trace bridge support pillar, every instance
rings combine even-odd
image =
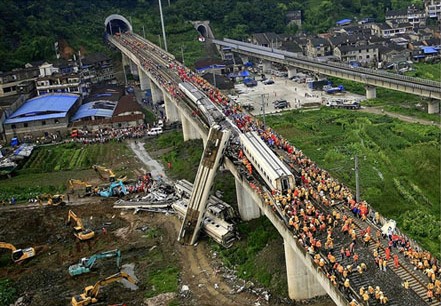
[[[289,67],[288,70],[288,78],[294,77],[297,73],[297,68],[293,67]]]
[[[365,86],[366,92],[366,98],[369,99],[375,99],[376,97],[376,87],[374,86],[367,85]]]
[[[289,242],[284,239],[284,243],[286,266],[287,271],[288,293],[290,298],[294,300],[300,300],[309,299],[318,296],[325,295],[326,292],[317,279],[310,271],[306,266],[296,251],[294,251]]]
[[[163,95],[161,89],[151,80],[150,79],[150,84],[152,96],[152,101],[153,103],[157,103],[163,99]]]
[[[243,184],[247,184],[246,182],[239,180],[235,177],[236,193],[239,213],[242,220],[247,221],[261,217],[261,212],[258,206],[254,201],[251,194],[249,194],[250,191],[245,188]]]
[[[163,94],[164,96],[164,101],[166,116],[168,121],[171,122],[180,121],[180,118],[178,110],[171,99],[168,95]]]
[[[249,57],[244,55],[240,55],[240,57],[242,61],[244,64],[248,62],[249,62]]]
[[[264,73],[268,73],[270,72],[272,67],[272,63],[268,61],[262,61],[262,72]]]
[[[150,80],[145,72],[138,66],[138,72],[140,85],[140,89],[143,91],[144,91],[150,88]]]
[[[428,102],[428,113],[430,114],[439,113],[440,111],[440,102],[437,100],[432,100]]]
[[[132,75],[137,76],[138,76],[138,66],[133,61],[129,59],[130,71]]]
[[[183,134],[184,141],[187,141],[193,139],[198,139],[202,138],[200,134],[198,132],[192,125],[189,119],[186,118],[185,115],[181,114],[181,118]]]

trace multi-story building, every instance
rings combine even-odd
[[[435,19],[439,21],[441,20],[441,0],[426,0],[425,3],[425,9],[426,15],[428,18]]]
[[[64,94],[56,93],[58,94],[49,94],[36,97],[27,101],[6,118],[4,122],[4,130],[7,141],[14,137],[36,136],[34,137],[46,136],[50,134],[55,134],[61,137],[66,133],[70,118],[77,110],[81,103],[81,97],[78,95],[62,93]]]
[[[379,46],[375,45],[368,45],[350,46],[339,46],[334,49],[334,56],[338,57],[339,61],[346,62],[355,61],[366,64],[375,63],[379,60]]]
[[[86,87],[82,81],[80,74],[78,71],[78,67],[74,65],[68,65],[56,67],[55,68],[54,64],[46,62],[39,67],[40,74],[36,81],[36,87],[38,95],[43,95],[49,93],[71,93],[85,95],[87,92]]]
[[[100,53],[97,53],[86,56],[81,59],[81,71],[83,79],[85,83],[95,84],[103,82],[109,82],[115,80],[113,65],[112,61],[109,57],[104,54]]]
[[[388,38],[407,33],[408,31],[412,31],[413,27],[410,23],[398,24],[394,25],[394,27],[387,23],[379,23],[377,24],[373,24],[371,25],[372,33],[375,35],[380,36],[378,37]]]
[[[20,88],[19,84],[25,81],[34,81],[38,77],[39,73],[39,68],[31,66],[23,69],[16,69],[9,72],[0,73],[0,97],[5,97],[20,94],[19,89]]]
[[[386,22],[392,26],[393,23],[397,23],[399,24],[406,23],[410,23],[413,27],[418,26],[425,26],[425,14],[424,10],[420,10],[414,6],[410,6],[407,9],[391,10],[386,11],[385,16]]]
[[[332,50],[330,42],[327,39],[319,37],[315,37],[315,38],[308,39],[308,41],[306,47],[306,55],[310,57],[318,57],[332,55]]]

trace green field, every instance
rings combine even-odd
[[[7,200],[14,196],[19,201],[25,201],[30,198],[42,193],[52,193],[65,192],[67,181],[72,178],[87,180],[97,178],[95,171],[91,169],[92,165],[97,164],[112,168],[119,175],[123,175],[127,171],[124,162],[132,153],[124,143],[115,143],[85,145],[74,143],[52,146],[43,146],[37,148],[11,179],[5,179],[0,182],[0,200]]]
[[[280,116],[267,117],[267,123],[313,160],[322,168],[327,170],[335,177],[355,191],[354,157],[357,153],[359,160],[361,197],[366,200],[384,216],[397,220],[399,226],[432,252],[439,255],[441,243],[440,200],[440,131],[437,127],[406,123],[384,116],[378,116],[352,111],[324,109],[318,112],[290,112]]]

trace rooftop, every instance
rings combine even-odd
[[[59,118],[63,118],[80,97],[79,95],[62,93],[55,93],[53,94],[48,94],[36,97],[27,101],[6,119],[5,123],[9,124],[39,120]]]

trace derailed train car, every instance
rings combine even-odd
[[[271,190],[278,190],[285,194],[290,190],[295,189],[295,177],[287,167],[263,141],[256,132],[249,132],[240,134],[240,140],[243,152],[252,165],[262,178]]]
[[[193,101],[200,111],[206,120],[210,127],[211,126],[219,123],[225,119],[225,117],[221,110],[201,91],[192,84],[188,82],[179,82],[179,87],[186,96]]]
[[[202,223],[202,230],[210,237],[218,243],[227,248],[231,247],[234,241],[237,237],[236,231],[234,225],[223,220],[215,216],[211,212],[206,211]],[[173,208],[177,213],[182,220],[185,216],[188,208],[188,199],[182,199],[171,204]]]

